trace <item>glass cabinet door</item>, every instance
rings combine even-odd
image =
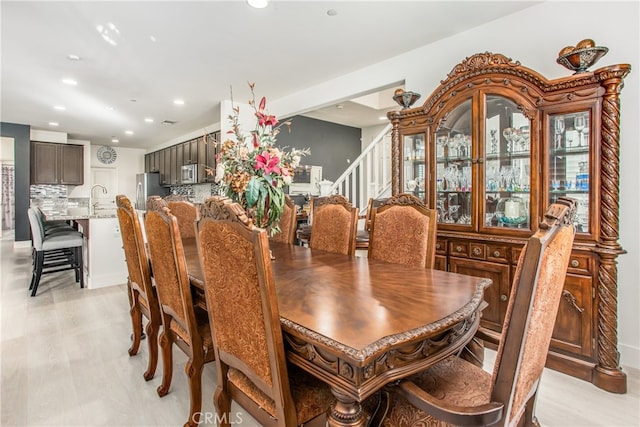
[[[553,203],[558,197],[567,196],[578,200],[575,224],[577,232],[589,233],[589,208],[590,204],[589,195],[589,175],[590,167],[589,160],[590,140],[589,136],[590,122],[589,110],[575,113],[550,115],[548,122],[549,126],[548,133],[549,149],[547,190],[549,194],[549,203]]]
[[[471,98],[456,107],[449,113],[447,120],[436,132],[435,136],[436,164],[436,207],[438,211],[438,222],[444,224],[458,224],[470,227],[472,223],[472,158],[473,154],[472,137],[472,123],[473,125]]]
[[[425,135],[423,133],[412,135],[404,135],[402,139],[403,171],[402,192],[410,193],[422,199],[426,198],[425,197]]]
[[[531,123],[519,110],[516,104],[510,99],[495,95],[486,96],[485,113],[484,160],[483,170],[485,202],[484,207],[484,228],[505,227],[513,229],[530,229],[531,149],[530,131]]]

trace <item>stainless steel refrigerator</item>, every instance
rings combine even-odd
[[[143,173],[136,175],[136,195],[135,208],[138,210],[146,210],[146,201],[149,196],[156,195],[163,197],[169,194],[169,188],[161,186],[159,173]]]

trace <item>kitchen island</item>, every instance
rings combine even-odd
[[[86,210],[76,209],[70,209],[65,212],[44,212],[46,220],[64,220],[71,221],[77,224],[79,230],[84,234],[83,255],[85,282],[87,288],[93,289],[127,283],[128,274],[117,215],[112,211],[89,215]]]

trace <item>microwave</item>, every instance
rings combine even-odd
[[[181,168],[181,184],[193,184],[197,183],[198,177],[198,173],[197,164],[192,164],[188,165],[183,165]]]

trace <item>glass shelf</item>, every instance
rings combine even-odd
[[[578,232],[589,232],[589,216],[590,204],[589,189],[590,161],[589,157],[590,145],[589,131],[590,127],[589,111],[567,113],[548,116],[549,127],[548,131],[550,144],[548,162],[548,198],[551,203],[559,197],[566,196],[572,197],[578,200],[578,208],[575,223]]]

